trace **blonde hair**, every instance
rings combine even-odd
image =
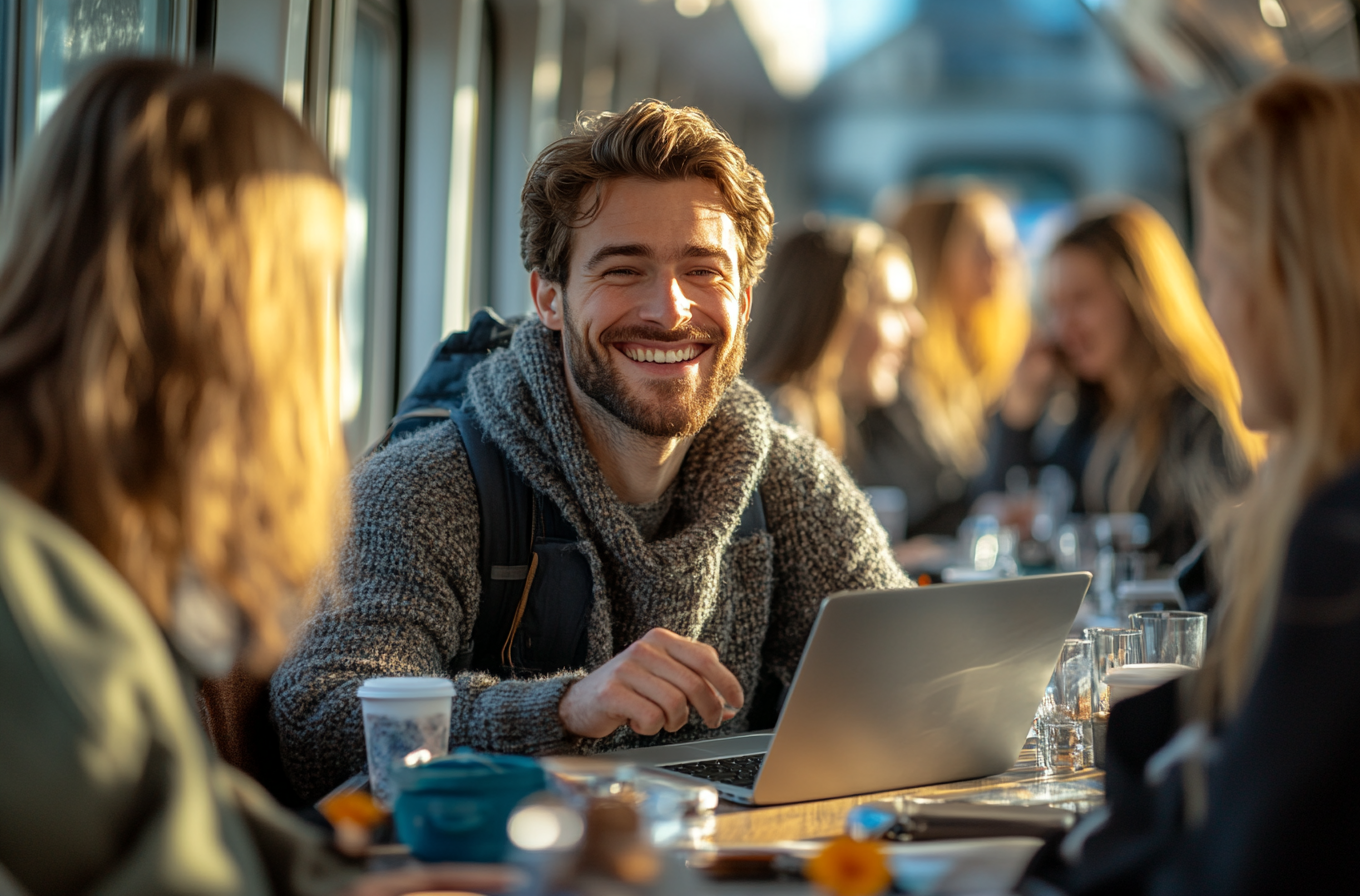
[[[1360,81],[1332,82],[1293,71],[1262,84],[1211,123],[1197,158],[1202,195],[1238,253],[1238,261],[1260,305],[1278,305],[1296,398],[1296,416],[1280,431],[1271,433],[1271,453],[1226,532],[1222,568],[1224,601],[1219,627],[1198,683],[1197,715],[1230,717],[1239,709],[1252,684],[1275,618],[1284,558],[1291,531],[1308,496],[1360,456],[1360,356],[1354,344],[1360,335],[1360,202]]]
[[[910,268],[909,254],[902,239],[871,222],[857,219],[836,219],[821,227],[806,231],[778,244],[765,282],[756,290],[745,373],[759,385],[773,388],[773,398],[789,412],[799,426],[822,440],[841,459],[853,452],[854,435],[848,421],[840,383],[857,327],[871,310],[871,283],[876,270],[890,257],[899,259]]]
[[[1201,300],[1194,271],[1170,225],[1151,207],[1130,199],[1113,211],[1084,219],[1056,243],[1053,254],[1074,250],[1090,252],[1100,261],[1116,290],[1130,308],[1139,336],[1151,350],[1138,401],[1128,418],[1106,423],[1084,475],[1088,508],[1119,512],[1136,512],[1163,451],[1170,408],[1177,389],[1186,389],[1208,408],[1223,428],[1228,459],[1254,465],[1263,453],[1262,439],[1245,428],[1240,415],[1240,385],[1225,348]],[[1219,479],[1206,469],[1204,475],[1188,475],[1182,485],[1202,487],[1184,496],[1203,526],[1207,525],[1223,495],[1206,485]],[[1131,450],[1117,450],[1115,431],[1126,425],[1131,429]],[[1111,484],[1102,509],[1098,495],[1107,478]]]
[[[936,454],[967,475],[981,473],[986,461],[984,445],[986,418],[1007,388],[1029,337],[1030,317],[1018,258],[1010,251],[997,259],[998,274],[992,294],[971,304],[965,316],[948,292],[944,267],[947,254],[969,224],[984,229],[988,225],[1014,228],[1001,197],[977,186],[956,191],[930,188],[913,199],[895,226],[910,245],[918,283],[918,306],[927,326],[923,335],[914,340],[903,386],[917,404],[925,435]]]
[[[173,614],[172,595],[185,567],[240,608],[251,629],[256,663],[276,656],[283,649],[279,597],[301,594],[327,551],[345,464],[336,408],[337,317],[332,298],[343,245],[343,198],[323,156],[298,121],[263,91],[238,78],[142,59],[104,65],[76,85],[31,147],[17,176],[0,235],[0,476],[71,525],[111,562],[163,627]]]

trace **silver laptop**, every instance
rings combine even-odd
[[[1006,771],[1014,765],[1091,577],[1083,572],[911,589],[841,593],[824,598],[774,731],[613,752],[607,758],[705,779],[729,800],[750,805],[776,804],[863,794],[986,776]]]

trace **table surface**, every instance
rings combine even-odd
[[[830,837],[843,833],[846,814],[854,805],[900,796],[939,801],[956,801],[1008,805],[1056,806],[1084,813],[1102,804],[1104,797],[1104,773],[1094,768],[1076,772],[1049,773],[1038,766],[1034,738],[1028,739],[1013,769],[998,775],[978,779],[816,801],[772,806],[750,807],[722,801],[717,810],[712,841],[717,846],[772,843],[789,840]],[[598,771],[599,757],[552,757],[545,764],[564,773]]]
[[[718,845],[769,843],[786,840],[827,837],[843,833],[846,814],[854,805],[900,796],[939,801],[1013,805],[1056,806],[1084,813],[1100,805],[1104,798],[1104,773],[1094,768],[1076,772],[1049,773],[1038,766],[1034,738],[1029,738],[1015,766],[1002,774],[984,778],[887,792],[776,806],[747,807],[723,801],[718,808],[713,842]]]

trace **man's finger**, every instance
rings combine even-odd
[[[721,698],[734,708],[740,708],[744,703],[744,695],[741,685],[734,675],[719,660],[715,651],[707,644],[676,636],[672,639],[667,639],[662,645],[668,654],[698,674],[711,684]]]
[[[668,717],[665,708],[642,694],[625,682],[617,682],[620,686],[608,702],[607,711],[612,717],[624,720],[636,733],[644,735],[655,734],[667,725]]]
[[[688,722],[690,701],[685,691],[672,683],[668,677],[656,674],[651,670],[640,665],[625,669],[623,682],[639,695],[654,704],[665,716],[664,726],[667,731],[676,732]]]
[[[711,683],[700,674],[669,654],[662,654],[651,659],[651,672],[679,691],[687,702],[686,713],[688,718],[688,706],[692,705],[709,727],[715,727],[722,722],[723,700]]]

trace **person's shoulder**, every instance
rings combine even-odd
[[[1194,434],[1206,431],[1222,432],[1223,425],[1208,403],[1189,389],[1180,386],[1172,395],[1169,402],[1169,421],[1174,427],[1187,434]]]
[[[1338,476],[1317,489],[1306,501],[1295,526],[1293,540],[1297,541],[1317,538],[1335,545],[1337,538],[1360,543],[1360,464],[1354,464]]]
[[[1314,492],[1305,503],[1291,533],[1284,571],[1284,592],[1296,597],[1320,596],[1335,597],[1360,592],[1360,464],[1355,464]]]
[[[107,687],[114,681],[154,695],[145,705],[172,703],[179,697],[179,674],[158,626],[128,583],[90,543],[56,517],[7,486],[0,484],[0,597],[8,611],[4,622],[14,628],[4,640],[12,644],[2,663],[7,681],[16,688],[42,689],[48,693],[47,712],[63,713],[68,724],[87,725],[89,719],[104,717]]]
[[[466,467],[466,450],[457,426],[450,420],[444,420],[399,437],[363,459],[354,470],[353,483],[356,490],[399,487],[407,483],[436,482]]]
[[[1188,389],[1181,387],[1172,395],[1168,410],[1168,448],[1183,459],[1197,458],[1217,468],[1229,470],[1235,487],[1243,486],[1251,473],[1240,450],[1231,446],[1235,444],[1227,426],[1211,405]]]
[[[108,617],[141,629],[150,625],[150,618],[127,582],[86,539],[52,514],[8,486],[0,482],[0,590],[12,609],[21,603],[46,616],[69,616],[95,622]]]

